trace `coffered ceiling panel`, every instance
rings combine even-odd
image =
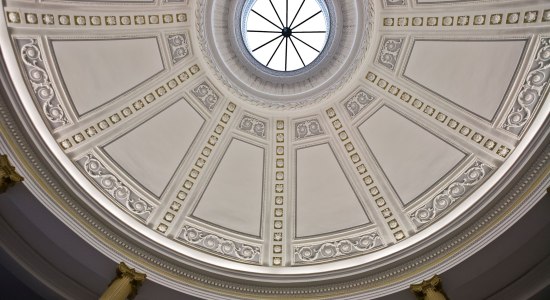
[[[102,105],[139,85],[164,69],[160,48],[156,37],[148,38],[124,39],[92,40],[52,40],[52,45],[54,58],[57,62],[62,79],[66,86],[67,91],[78,114],[82,115]]]
[[[300,149],[296,151],[296,173],[296,237],[303,237],[324,234],[348,229],[369,223],[369,219],[357,196],[344,173],[331,147],[327,144],[319,145]]]
[[[414,81],[432,93],[440,95],[475,114],[487,120],[492,121],[508,90],[522,60],[522,56],[526,45],[526,40],[415,40],[404,72],[404,76]]]
[[[228,148],[193,213],[195,217],[224,228],[256,237],[260,237],[262,209],[264,196],[264,161],[265,157],[264,149],[241,140],[233,139]]]
[[[146,122],[112,141],[103,147],[104,150],[109,157],[131,176],[155,195],[160,197],[177,168],[202,127],[204,120],[186,101],[182,99],[156,115]]]
[[[466,154],[456,148],[452,145],[386,106],[383,106],[364,122],[359,128],[363,137],[378,163],[402,201],[406,205],[412,201],[436,183],[465,158]]]

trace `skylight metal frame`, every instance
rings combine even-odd
[[[242,11],[241,32],[244,43],[249,53],[258,63],[272,71],[287,73],[302,70],[317,60],[326,47],[329,39],[331,28],[330,14],[326,4],[323,0],[302,0],[298,9],[294,11],[289,11],[289,0],[260,0],[269,3],[275,15],[267,16],[259,12],[255,9],[259,0],[248,0],[245,4]],[[322,16],[324,20],[324,27],[317,30],[304,30],[296,31],[297,28],[312,21],[315,18],[321,18]],[[270,39],[258,46],[252,47],[250,41],[249,33],[263,34]],[[323,36],[322,46],[314,45],[296,35],[308,34]],[[269,52],[269,59],[265,58],[261,58],[254,53],[259,50],[266,49],[270,44],[277,45],[275,49]],[[274,58],[279,52],[284,50],[284,66],[274,66],[272,63]],[[264,20],[263,24],[256,24],[249,26],[248,18],[250,14],[254,14]],[[304,5],[307,1],[310,6],[313,2],[319,9],[312,12],[303,10]],[[289,67],[289,60],[300,61],[301,67],[295,68]],[[300,19],[304,15],[308,15],[305,19]],[[279,33],[276,37],[272,36]],[[299,20],[298,24],[294,23]]]

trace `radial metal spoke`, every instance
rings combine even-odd
[[[324,15],[326,8],[322,1],[314,0],[305,5],[306,0],[302,0],[297,8],[298,1],[268,0],[271,8],[265,6],[267,1],[246,0],[254,5],[246,9],[248,16],[254,14],[260,17],[262,21],[256,17],[245,22],[246,28],[243,33],[248,50],[263,66],[276,71],[289,72],[303,68],[316,59],[323,49],[330,29],[326,24],[329,17]],[[318,14],[325,20],[321,24]],[[247,21],[243,15],[242,23]],[[311,48],[314,52],[307,49]]]
[[[311,19],[323,11],[320,11],[316,13],[308,18],[297,25],[295,27],[291,28],[293,30],[303,24]]]
[[[269,41],[258,47],[251,51],[254,52],[259,49],[271,43],[280,37],[282,36],[277,36],[277,37]]]
[[[277,25],[266,18],[254,10],[252,10],[254,9],[250,10],[262,18],[276,27],[282,30],[282,28]]]
[[[287,71],[288,54],[288,39],[290,38],[286,38],[286,42],[285,57],[285,71]]]
[[[269,0],[271,5],[277,16],[283,28],[284,26],[285,28],[285,26],[282,21],[272,1],[273,0]]]
[[[247,32],[263,33],[276,33],[281,34],[281,31],[272,31],[256,30],[247,30]]]
[[[295,38],[299,41],[303,43],[304,44],[317,52],[321,52],[320,51],[310,45],[302,40],[295,36],[292,36]]]
[[[282,43],[285,39],[284,37],[283,37],[277,47],[272,55],[266,65],[266,67],[269,66],[270,63],[273,58],[279,49]]]
[[[304,67],[306,66],[299,52],[292,39],[291,37],[290,40],[294,48]]]
[[[286,19],[285,26],[288,26],[288,12],[289,8],[288,4],[288,0],[286,0]]]
[[[298,10],[293,18],[292,22],[291,23],[288,27],[290,28],[294,22],[300,11],[305,2],[305,0],[303,0],[303,1],[300,6]]]
[[[293,33],[326,33],[326,31],[293,31]]]

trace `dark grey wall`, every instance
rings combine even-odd
[[[21,184],[0,196],[0,295],[0,299],[97,299],[113,277],[117,263],[108,259],[80,238],[55,217]],[[550,197],[548,193],[537,205],[500,237],[471,257],[452,269],[442,274],[445,289],[452,300],[465,299],[471,300],[482,299],[498,300],[503,299],[550,299],[550,289],[547,285],[550,281]],[[191,300],[196,298],[181,294],[147,280],[136,299],[170,300],[175,299]],[[16,260],[22,260],[33,268],[35,263],[42,271],[41,276],[54,277],[53,281],[70,287],[73,293],[71,297],[60,296],[52,287],[39,281],[21,267]],[[413,295],[407,290],[382,298],[386,300],[414,300]]]

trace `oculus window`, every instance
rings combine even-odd
[[[294,71],[305,67],[313,62],[321,53],[325,47],[330,33],[330,19],[327,7],[323,0],[250,0],[245,3],[241,22],[243,38],[247,49],[258,62],[270,69],[277,71]]]

